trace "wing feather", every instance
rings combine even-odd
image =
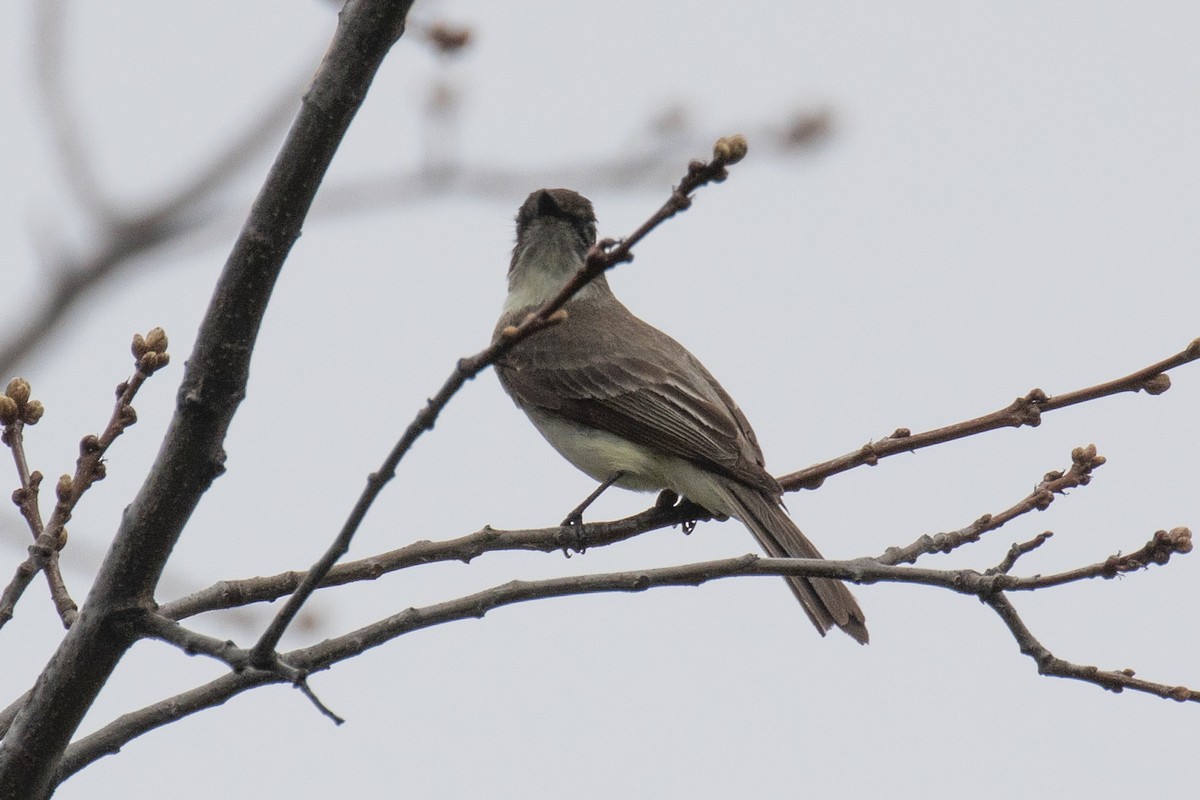
[[[673,339],[635,317],[609,295],[601,310],[593,300],[578,299],[567,306],[568,319],[517,344],[496,366],[499,377],[519,405],[558,415],[688,460],[779,496],[779,486],[763,467],[763,456],[748,422],[736,404],[698,360]],[[510,322],[503,319],[498,330]]]

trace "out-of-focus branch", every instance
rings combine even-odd
[[[0,376],[15,373],[18,365],[99,284],[166,245],[173,244],[231,212],[211,202],[218,191],[231,183],[277,136],[296,108],[299,90],[289,87],[243,132],[229,141],[196,175],[144,212],[132,216],[113,205],[96,175],[64,80],[63,9],[61,0],[36,5],[39,44],[36,74],[48,125],[65,174],[78,201],[96,227],[100,244],[91,252],[47,267],[40,283],[45,292],[0,344]],[[450,194],[507,199],[550,181],[595,189],[653,187],[669,179],[677,164],[677,152],[707,144],[707,135],[688,131],[683,112],[667,114],[668,123],[658,122],[613,157],[590,164],[567,164],[506,170],[490,164],[469,164],[456,157],[441,157],[412,169],[326,186],[314,211],[318,214],[347,214],[373,207],[427,201]],[[747,128],[759,152],[782,158],[811,147],[828,136],[831,126],[828,110],[800,111],[782,123],[763,123]],[[462,46],[463,30],[426,25],[421,32],[440,52]],[[435,137],[443,144],[448,138],[445,134]]]
[[[66,16],[63,0],[49,0],[35,5],[36,30],[39,46],[35,48],[37,84],[51,135],[66,180],[91,223],[96,226],[99,243],[93,252],[48,265],[39,284],[46,292],[0,344],[0,376],[14,374],[18,365],[74,308],[95,287],[163,245],[171,243],[215,218],[220,210],[209,206],[214,196],[241,174],[268,146],[275,143],[298,107],[300,87],[287,87],[245,129],[222,144],[221,149],[191,177],[145,211],[133,215],[113,205],[96,174],[85,143],[87,139],[73,109],[64,77],[65,53],[63,30]]]
[[[41,675],[5,737],[0,756],[0,800],[40,800],[52,794],[59,761],[80,721],[134,639],[118,632],[114,619],[132,608],[151,606],[158,577],[199,499],[223,469],[223,439],[245,391],[251,355],[270,294],[325,173],[381,62],[401,33],[410,3],[391,0],[349,0],[340,16],[336,31],[295,121],[225,265],[186,367],[175,413],[158,456],[136,498],[126,510],[114,540],[81,613]]]
[[[103,189],[84,145],[87,139],[69,101],[70,94],[65,75],[66,54],[65,27],[69,16],[65,0],[45,0],[34,6],[34,34],[37,45],[34,49],[34,73],[39,96],[54,146],[58,153],[64,178],[80,203],[89,214],[98,219],[115,221],[119,216]]]
[[[71,94],[63,71],[66,65],[65,24],[69,17],[64,0],[47,0],[35,6],[36,48],[35,72],[40,99],[64,175],[84,210],[101,227],[118,231],[161,226],[168,220],[182,217],[211,198],[214,193],[225,186],[269,146],[277,142],[284,128],[296,113],[303,84],[299,82],[281,91],[276,98],[263,104],[264,111],[244,129],[223,143],[220,150],[187,180],[143,214],[133,218],[111,202],[93,167],[86,145],[88,140],[70,102]],[[112,235],[113,241],[135,237]],[[195,223],[184,220],[184,226]]]
[[[609,157],[588,162],[572,161],[542,166],[503,168],[492,163],[440,162],[407,170],[384,171],[371,177],[331,183],[321,195],[314,213],[348,214],[382,206],[404,205],[446,196],[488,198],[506,202],[539,186],[554,185],[578,187],[586,194],[602,191],[652,190],[675,177],[679,152],[697,151],[713,141],[707,131],[694,131],[681,127],[640,132],[636,140]],[[771,158],[781,161],[815,149],[833,133],[832,114],[826,109],[793,111],[782,123],[767,121],[741,126],[747,139],[754,142],[756,161]]]

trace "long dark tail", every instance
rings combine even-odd
[[[740,485],[727,485],[728,497],[735,517],[744,523],[768,555],[775,557],[805,558],[820,559],[821,555],[815,546],[796,526],[778,502],[756,489]],[[851,592],[842,581],[821,578],[787,577],[786,581],[818,631],[823,635],[835,625],[860,643],[866,644],[869,638],[864,615]]]

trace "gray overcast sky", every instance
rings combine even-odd
[[[1196,336],[1200,273],[1200,7],[1190,3],[1098,4],[527,2],[417,4],[417,14],[468,23],[477,43],[449,72],[464,101],[452,151],[470,166],[525,170],[556,186],[567,168],[634,148],[648,120],[681,103],[704,141],[817,105],[832,109],[833,137],[819,149],[783,159],[755,148],[724,185],[703,189],[692,209],[654,234],[610,280],[625,303],[692,349],[741,403],[778,474],[846,452],[901,425],[920,430],[991,411],[1036,386],[1059,393],[1119,376],[1176,352]],[[1194,707],[1041,678],[991,613],[972,599],[911,587],[859,586],[873,644],[816,636],[780,580],[748,579],[677,589],[526,604],[406,637],[314,678],[314,689],[350,722],[336,729],[288,688],[258,690],[138,740],[66,783],[56,797],[575,797],[1173,797],[1191,787]],[[228,466],[183,535],[161,601],[224,579],[306,567],[328,543],[370,472],[457,359],[485,345],[502,299],[514,212],[532,184],[502,197],[448,196],[311,218],[272,299],[245,403],[230,434]],[[867,556],[1007,507],[1089,441],[1110,459],[1090,486],[934,565],[995,565],[1010,543],[1052,528],[1055,539],[1020,565],[1026,573],[1070,568],[1138,547],[1157,529],[1200,524],[1195,455],[1200,372],[1192,366],[1163,397],[1123,396],[1048,415],[1040,428],[1002,431],[854,471],[787,500],[796,521],[831,557]],[[142,208],[172,187],[285,86],[311,72],[332,33],[333,10],[323,2],[87,3],[67,6],[68,89],[102,182],[121,203]],[[112,386],[127,375],[129,334],[162,324],[177,361],[136,402],[141,422],[112,450],[108,474],[77,512],[64,562],[77,598],[158,446],[195,327],[237,227],[236,217],[205,236],[161,253],[93,297],[24,369],[49,411],[28,439],[33,464],[51,476],[70,468],[79,436],[104,424]],[[552,525],[592,487],[539,438],[488,374],[468,385],[404,465],[355,544],[352,557],[481,528]],[[1164,569],[1014,599],[1031,628],[1059,657],[1197,686],[1200,563],[1184,557]],[[0,169],[6,331],[38,289],[39,257],[64,249],[86,252],[93,235],[70,206],[33,90],[32,2],[12,2],[0,27],[0,95],[6,108]],[[581,556],[493,555],[470,565],[431,566],[321,595],[291,646],[345,631],[400,609],[520,578],[683,563],[752,551],[753,539],[732,522],[657,533]],[[421,106],[440,65],[414,38],[393,51],[334,165],[330,186],[418,165],[423,145]],[[221,674],[219,665],[142,643],[106,687],[85,729]],[[28,687],[60,636],[39,582],[0,635],[4,703]],[[674,176],[652,190],[573,185],[596,202],[602,236],[628,233],[663,200]],[[27,537],[12,509],[0,516],[0,554],[15,565]],[[208,631],[247,643],[266,619],[256,611],[249,623],[197,620]],[[632,513],[651,498],[610,491],[595,518]],[[246,209],[267,163],[262,160],[229,196]]]

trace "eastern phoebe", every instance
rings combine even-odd
[[[697,359],[673,339],[635,316],[615,298],[602,274],[565,303],[566,319],[519,342],[494,365],[503,387],[553,447],[579,469],[596,480],[639,491],[671,490],[717,515],[732,516],[744,523],[770,557],[822,558],[817,549],[792,522],[781,505],[782,487],[768,472],[751,426],[733,400]],[[508,274],[509,291],[496,331],[496,336],[555,295],[583,265],[586,253],[596,240],[596,219],[590,201],[568,189],[544,189],[531,193],[516,217],[516,241]],[[789,576],[786,581],[821,634],[835,625],[861,643],[869,641],[864,616],[849,589],[838,580]]]

